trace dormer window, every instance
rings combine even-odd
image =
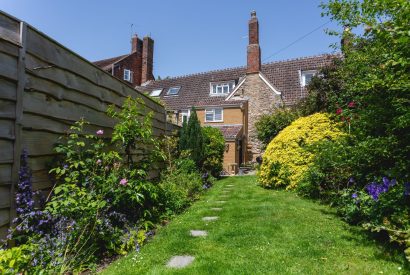
[[[315,70],[308,70],[306,71],[301,71],[301,86],[304,87],[308,85],[311,81],[312,77],[316,75],[317,73],[317,71]]]
[[[127,69],[124,69],[124,73],[123,78],[125,81],[132,82],[132,71]]]
[[[171,96],[178,95],[180,88],[181,87],[173,87],[169,88],[166,95],[167,95]]]
[[[161,96],[160,95],[163,90],[164,89],[155,89],[157,90],[153,90],[150,94],[150,96],[155,97]]]
[[[210,83],[210,95],[213,96],[221,96],[229,94],[234,88],[235,84],[235,81],[228,81],[224,82],[220,82]]]

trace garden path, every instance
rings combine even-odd
[[[109,266],[103,273],[108,274],[315,274],[404,274],[409,271],[403,268],[404,258],[383,249],[368,237],[361,228],[349,226],[339,219],[330,208],[302,198],[291,192],[267,190],[257,186],[255,177],[251,176],[230,177],[217,182],[203,197],[184,213],[176,218],[167,226],[159,229],[157,235],[137,253],[132,253]],[[192,231],[206,231],[205,236],[192,236]],[[218,219],[204,222],[203,217],[215,217],[217,213]],[[184,267],[178,267],[178,263],[182,263]],[[228,195],[222,199],[220,195]],[[223,199],[224,203],[217,203]]]

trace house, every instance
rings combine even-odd
[[[153,71],[153,60],[154,40],[147,36],[142,40],[136,35],[134,35],[131,40],[131,53],[111,58],[92,62],[96,65],[120,79],[125,81],[134,87],[139,86],[148,81],[154,80]]]
[[[252,11],[249,23],[249,43],[247,47],[247,66],[199,73],[155,81],[146,82],[145,88],[151,96],[156,97],[163,101],[168,111],[169,120],[180,125],[190,117],[190,108],[195,107],[202,125],[207,125],[220,128],[226,140],[226,149],[224,159],[224,169],[230,172],[236,172],[240,164],[253,160],[262,153],[262,146],[256,136],[255,123],[262,114],[272,113],[278,106],[291,106],[307,95],[306,86],[312,77],[323,67],[331,63],[335,56],[327,54],[315,56],[261,64],[261,50],[259,44],[259,25],[256,12]]]

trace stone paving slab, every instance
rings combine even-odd
[[[199,230],[190,230],[190,232],[191,236],[196,237],[208,236],[207,235],[207,231]]]
[[[216,201],[216,203],[222,204],[227,202],[222,200],[220,201]]]
[[[192,263],[195,258],[196,257],[185,255],[181,256],[176,256],[172,257],[168,263],[167,262],[167,267],[176,268],[182,268],[187,266]]]
[[[216,211],[221,211],[223,209],[221,208],[211,208],[211,210]]]
[[[210,216],[208,217],[203,217],[202,220],[205,221],[214,221],[220,218],[216,216]]]
[[[230,185],[232,184],[228,185],[225,186],[229,187],[234,187],[234,185]]]

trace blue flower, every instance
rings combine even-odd
[[[357,193],[353,193],[352,196],[353,199],[356,199],[358,197]]]
[[[410,182],[406,182],[404,185],[405,188],[404,193],[405,196],[409,196],[410,194]]]

